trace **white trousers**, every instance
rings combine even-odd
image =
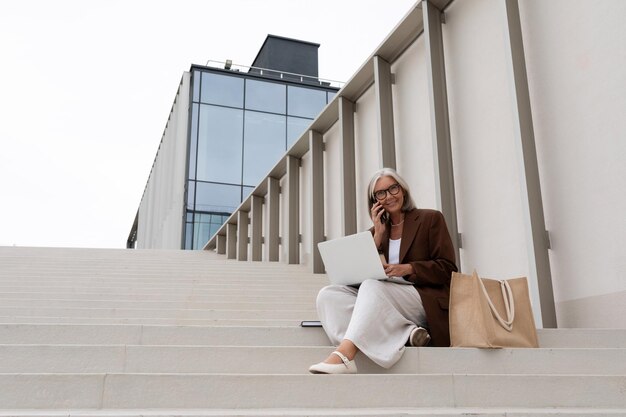
[[[358,289],[350,286],[332,285],[322,288],[317,297],[317,312],[322,325],[332,344],[337,345],[344,339],[352,341],[359,350],[380,366],[390,368],[401,358],[411,332],[417,326],[426,327],[425,313],[419,294],[413,286],[375,280],[365,280]]]

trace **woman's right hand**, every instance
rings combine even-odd
[[[370,214],[372,221],[374,225],[374,239],[377,247],[381,247],[382,240],[385,230],[385,225],[381,219],[382,215],[386,212],[380,202],[376,201],[372,206]]]

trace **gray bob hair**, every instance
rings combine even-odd
[[[374,196],[374,188],[377,182],[381,177],[388,176],[392,177],[402,188],[404,193],[404,203],[401,209],[404,212],[414,209],[416,206],[410,193],[407,182],[392,168],[384,168],[375,172],[370,180],[367,192],[368,200],[368,212],[370,211],[373,205],[376,200]]]

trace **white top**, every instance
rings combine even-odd
[[[389,264],[399,264],[400,261],[399,257],[400,253],[400,249],[401,239],[395,239],[397,240],[390,239],[389,242]]]

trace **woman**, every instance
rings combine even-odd
[[[332,343],[339,346],[324,361],[309,367],[311,373],[339,374],[357,372],[354,358],[359,350],[380,366],[389,368],[401,358],[405,346],[426,346],[430,341],[433,346],[449,346],[448,308],[451,273],[456,270],[454,249],[442,214],[436,210],[417,209],[410,195],[408,185],[393,169],[385,168],[374,174],[368,187],[368,202],[369,212],[374,225],[370,230],[380,252],[388,262],[383,262],[386,276],[402,277],[414,285],[404,285],[386,281],[366,280],[359,287],[335,285],[327,286],[320,291],[317,298],[317,312],[324,329]]]

